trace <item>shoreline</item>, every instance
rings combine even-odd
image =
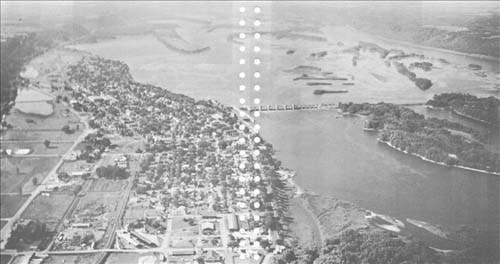
[[[401,40],[392,39],[378,35],[372,35],[369,33],[365,33],[363,30],[362,32],[382,41],[391,42],[400,45],[405,45],[414,48],[418,48],[424,50],[440,52],[455,55],[474,58],[476,59],[480,59],[487,60],[495,62],[500,62],[500,57],[496,57],[487,55],[471,53],[467,53],[463,52],[440,48],[429,46],[427,46],[416,44],[409,42]]]
[[[450,167],[457,168],[469,171],[477,172],[485,174],[492,175],[500,176],[500,172],[491,172],[474,168],[457,165],[449,165],[442,162],[439,162],[431,160],[419,154],[415,153],[410,153],[399,148],[393,145],[389,142],[384,141],[377,137],[377,141],[393,149],[403,153],[409,155],[419,158],[424,161],[432,163],[438,165],[446,167]]]

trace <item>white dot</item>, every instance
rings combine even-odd
[[[259,46],[255,46],[254,48],[254,52],[260,52],[260,47]]]
[[[243,156],[247,153],[243,150],[240,150],[239,153],[240,156]]]
[[[240,46],[239,50],[242,52],[244,52],[246,50],[245,46]]]
[[[260,7],[255,7],[254,10],[255,13],[260,13],[261,11]]]
[[[246,37],[245,33],[240,33],[239,36],[239,38],[244,39]]]
[[[245,165],[246,164],[242,163],[239,165],[239,168],[243,170],[244,168],[245,170]]]
[[[243,20],[240,20],[239,23],[240,26],[243,26],[247,23]]]
[[[239,140],[239,144],[240,142],[241,144],[245,143],[245,139],[244,138],[240,138]]]
[[[261,62],[260,59],[255,59],[254,62],[255,65],[260,65]]]
[[[254,114],[255,117],[259,117],[260,116],[260,112],[259,111],[255,111]]]
[[[239,62],[241,64],[245,64],[246,63],[245,59],[240,59]]]
[[[261,128],[259,124],[256,124],[254,127],[254,129],[258,131],[259,129],[260,131],[260,127]]]
[[[255,85],[254,88],[255,91],[259,91],[261,89],[260,85]]]
[[[254,101],[255,104],[260,104],[260,99],[259,98],[255,98]]]
[[[260,151],[258,150],[254,150],[253,154],[256,156],[260,155]]]
[[[238,114],[240,114],[240,117],[244,117],[246,115],[245,112],[242,111]]]
[[[255,26],[260,26],[261,24],[260,20],[255,20],[254,23]]]
[[[245,85],[240,85],[239,87],[240,91],[244,91],[246,89]]]
[[[240,72],[239,75],[240,78],[245,78],[245,73],[244,72]]]
[[[242,104],[246,103],[245,102],[245,99],[244,98],[240,98],[239,102]]]
[[[255,163],[254,166],[255,169],[260,169],[260,167],[261,167],[259,163]]]
[[[260,78],[261,76],[260,72],[255,72],[254,75],[255,78]]]
[[[258,143],[262,140],[258,137],[255,137],[254,140],[255,143]]]
[[[244,130],[245,129],[245,125],[241,124],[240,126],[239,124],[239,128],[240,130]]]
[[[240,7],[239,10],[242,14],[243,13],[245,12],[245,7]]]
[[[255,39],[260,39],[261,36],[260,33],[255,33],[254,36]]]

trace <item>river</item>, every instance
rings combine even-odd
[[[433,76],[433,81],[448,83],[423,92],[399,75],[383,67],[383,63],[369,56],[356,68],[349,66],[350,60],[336,48],[324,43],[295,42],[290,40],[281,40],[263,47],[261,55],[263,63],[260,68],[264,76],[256,82],[248,78],[241,80],[236,75],[242,69],[249,70],[248,66],[235,66],[240,53],[237,46],[226,40],[229,31],[217,30],[207,35],[200,34],[197,38],[211,46],[211,51],[194,55],[183,55],[167,49],[152,36],[127,36],[92,44],[72,46],[108,58],[121,60],[129,65],[133,76],[137,81],[150,83],[200,99],[212,98],[229,105],[236,105],[240,97],[245,97],[250,105],[254,97],[260,97],[263,104],[288,103],[336,103],[340,101],[375,102],[383,101],[399,103],[424,102],[437,93],[449,91],[466,91],[479,95],[491,95],[491,90],[498,81],[499,72],[497,62],[431,50],[421,49],[416,51],[432,57],[445,58],[453,64],[449,74],[444,67]],[[486,229],[498,239],[500,224],[500,177],[436,165],[395,151],[376,142],[376,134],[362,131],[362,119],[355,117],[343,117],[334,111],[264,113],[258,120],[262,127],[262,136],[273,144],[283,165],[297,171],[296,181],[304,188],[319,193],[354,202],[362,207],[403,220],[407,218],[415,219],[450,228],[456,228],[463,225]],[[315,65],[329,70],[355,73],[358,83],[347,94],[314,96],[311,89],[292,81],[293,76],[287,75],[282,71],[302,64]],[[475,78],[465,67],[470,63],[481,63],[488,71],[488,78]],[[435,238],[427,232],[420,230],[411,233],[442,248],[454,248],[449,244]],[[328,46],[330,59],[322,61],[312,61],[305,58],[311,51],[318,51]],[[386,75],[387,83],[376,83],[370,78],[369,72]],[[262,85],[261,92],[249,91],[255,82]],[[284,52],[290,48],[296,49],[294,56],[289,56]],[[238,88],[243,81],[248,89],[241,93]],[[396,47],[397,43],[391,43],[391,48]],[[379,45],[390,45],[385,41]]]

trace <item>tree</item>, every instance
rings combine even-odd
[[[45,140],[44,143],[43,143],[46,148],[49,148],[51,142],[49,140]]]

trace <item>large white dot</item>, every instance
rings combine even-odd
[[[255,137],[254,140],[255,143],[258,143],[262,140],[258,137]]]
[[[240,7],[239,10],[242,14],[243,13],[246,11],[245,7]]]
[[[261,8],[259,7],[255,7],[254,10],[254,12],[258,14],[259,13],[261,12]]]
[[[246,34],[244,33],[240,33],[239,36],[240,39],[244,39],[246,36]]]
[[[261,50],[259,46],[255,46],[254,48],[254,52],[260,52],[260,50]]]
[[[260,78],[261,76],[260,72],[254,72],[254,78]]]
[[[239,87],[240,91],[244,91],[246,89],[245,85],[240,85]]]
[[[260,33],[259,34],[258,32],[254,34],[254,38],[256,39],[260,39],[261,36]]]
[[[255,26],[260,26],[261,24],[260,20],[255,20],[254,23]]]
[[[246,50],[245,46],[240,46],[239,50],[242,52],[244,52]]]
[[[239,75],[240,78],[245,78],[245,73],[244,72],[240,72]]]
[[[239,143],[243,144],[244,142],[245,144],[245,138],[239,138]]]
[[[261,62],[260,59],[255,59],[254,62],[255,65],[260,65]]]
[[[241,124],[240,126],[239,124],[239,129],[242,130],[246,129],[245,128],[245,125]],[[240,153],[241,153],[241,152],[240,151]]]
[[[246,63],[245,59],[241,59],[240,58],[239,63],[243,65],[244,64]]]
[[[243,26],[247,23],[243,20],[240,20],[239,23],[240,26]]]
[[[259,111],[255,111],[254,114],[255,117],[259,117],[260,116],[260,112]]]
[[[255,85],[254,88],[255,91],[259,91],[261,89],[260,85]]]
[[[242,104],[245,104],[246,100],[244,98],[240,98],[239,102]]]
[[[260,130],[260,128],[261,128],[259,124],[256,124],[254,127],[255,130]]]
[[[254,100],[254,104],[260,104],[260,99],[259,98],[255,98]]]

